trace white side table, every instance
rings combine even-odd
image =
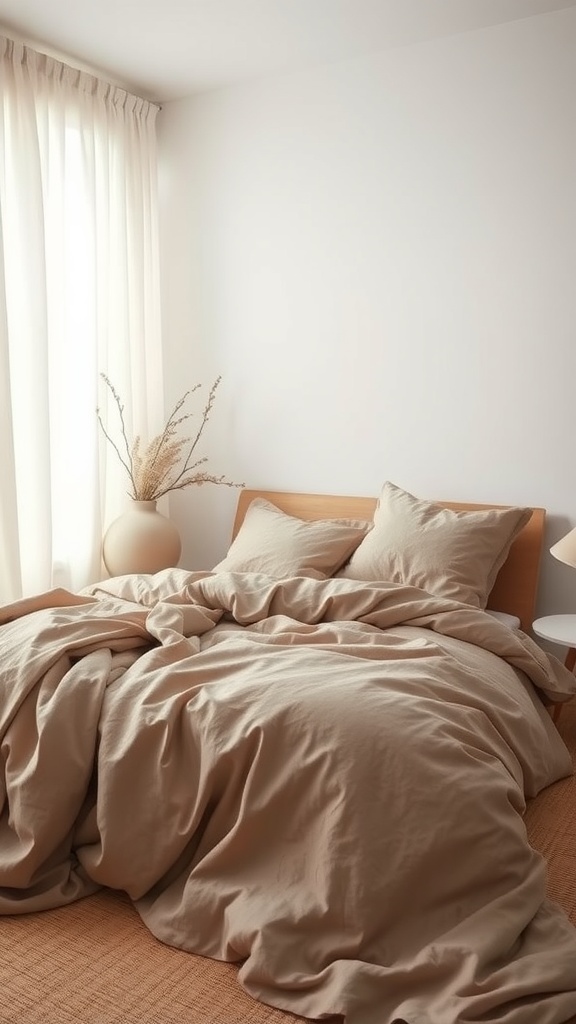
[[[568,648],[564,664],[569,671],[573,671],[576,664],[576,614],[558,614],[542,617],[534,621],[532,625],[534,633],[540,637]],[[557,721],[563,704],[556,704],[553,708],[552,715],[553,719]]]

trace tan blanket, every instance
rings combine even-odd
[[[162,941],[203,955],[242,962],[239,980],[257,999],[320,1020],[337,1014],[348,1024],[478,1024],[558,1024],[576,1019],[576,930],[545,894],[545,864],[527,843],[523,819],[526,798],[571,771],[569,755],[539,698],[565,699],[575,692],[574,677],[527,638],[477,611],[401,586],[225,574],[192,574],[171,570],[153,577],[122,577],[74,596],[59,590],[0,610],[0,736],[3,770],[0,786],[0,912],[11,913],[54,907],[107,885],[127,891],[147,925]]]

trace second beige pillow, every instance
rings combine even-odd
[[[505,560],[513,540],[532,515],[530,508],[491,509],[483,511],[455,511],[443,508],[436,503],[419,499],[390,482],[385,482],[375,511],[373,527],[338,575],[345,578],[363,580],[382,580],[413,585],[433,594],[484,608],[499,571]]]

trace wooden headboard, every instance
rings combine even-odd
[[[534,508],[531,518],[514,540],[507,560],[500,570],[488,602],[488,608],[518,616],[524,631],[529,632],[534,619],[546,512],[543,508]],[[288,514],[306,520],[333,518],[348,518],[372,521],[377,498],[365,497],[329,495],[243,489],[240,493],[233,528],[233,538],[237,533],[249,504],[257,497],[264,498]],[[509,506],[438,501],[441,506],[458,511],[475,511],[492,508],[505,508]]]

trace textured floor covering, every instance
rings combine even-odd
[[[260,1004],[244,993],[236,981],[236,968],[162,946],[148,931],[126,898],[115,892],[104,891],[71,906],[42,914],[0,919],[0,1024],[238,1024],[287,1024],[303,1020]]]
[[[286,1024],[302,1020],[252,1000],[236,983],[236,967],[195,957],[160,944],[147,930],[122,894],[103,892],[74,905],[44,914],[0,919],[0,1024]],[[576,777],[558,783],[539,796],[528,809],[526,821],[531,842],[549,861],[549,894],[561,903],[576,925]],[[576,702],[564,709],[557,724],[576,761]]]
[[[547,859],[549,871],[549,895],[561,904],[576,926],[576,775],[550,786],[527,808],[526,821],[530,843]],[[563,707],[557,724],[560,732],[571,753],[576,773],[576,699]]]

